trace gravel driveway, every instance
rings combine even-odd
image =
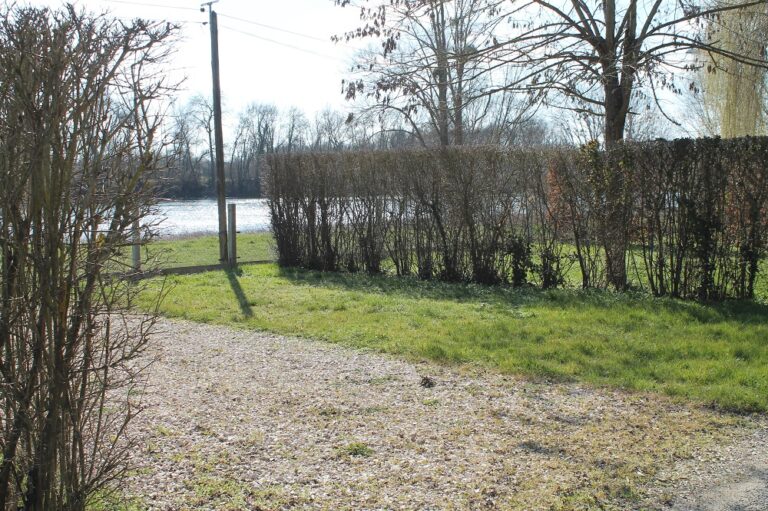
[[[402,361],[389,356],[317,342],[181,321],[161,320],[148,357],[154,359],[143,400],[147,408],[133,424],[133,433],[142,439],[128,489],[146,509],[322,509],[345,510],[412,509],[588,509],[765,510],[768,449],[765,419],[727,416],[650,395],[504,376],[470,367],[450,367]]]

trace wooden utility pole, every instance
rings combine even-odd
[[[224,166],[223,138],[219,65],[217,15],[211,5],[219,0],[213,0],[202,5],[208,5],[211,40],[212,69],[215,147],[216,185],[218,208],[218,219],[219,241],[220,261],[225,264],[228,260],[226,202]]]

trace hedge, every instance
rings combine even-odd
[[[564,285],[576,274],[580,286],[625,288],[631,284],[646,287],[655,294],[709,300],[752,297],[760,259],[764,254],[768,214],[768,137],[732,139],[688,139],[620,144],[608,152],[593,142],[579,149],[559,148],[519,150],[490,147],[324,153],[289,153],[268,155],[265,182],[280,265],[331,271],[345,270],[378,273],[389,264],[398,275],[414,274],[421,278],[549,288]]]

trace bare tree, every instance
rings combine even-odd
[[[547,94],[550,101],[558,106],[598,115],[603,119],[603,140],[608,147],[624,138],[633,98],[639,86],[646,86],[656,98],[660,87],[679,93],[687,86],[674,79],[674,74],[687,71],[698,66],[690,52],[704,52],[722,59],[733,60],[748,66],[767,67],[765,55],[757,55],[731,48],[705,36],[710,21],[729,12],[765,4],[765,0],[739,0],[712,7],[702,2],[690,1],[653,0],[649,2],[634,0],[602,0],[591,2],[579,0],[517,0],[505,15],[511,20],[509,33],[501,40],[481,51],[497,62],[516,65],[526,70],[517,80],[501,85],[506,90],[539,90]]]
[[[173,136],[173,144],[169,151],[170,161],[175,162],[171,168],[170,183],[172,194],[184,197],[195,197],[201,195],[203,191],[202,177],[200,172],[202,162],[208,153],[198,151],[201,141],[196,121],[190,108],[178,108],[174,113],[171,129]]]
[[[487,129],[488,125],[508,126],[526,118],[537,101],[537,94],[506,95],[489,93],[488,88],[492,76],[505,74],[509,69],[499,69],[479,50],[493,43],[492,34],[505,19],[497,14],[503,2],[496,0],[397,0],[390,2],[364,1],[358,3],[362,8],[361,18],[365,26],[335,39],[374,37],[380,39],[381,50],[361,52],[356,67],[357,77],[343,84],[347,99],[364,98],[372,103],[366,109],[398,113],[424,147],[435,144],[443,146],[485,141],[477,135],[490,133]],[[339,6],[354,5],[350,0],[335,0]]]
[[[313,129],[314,140],[312,146],[313,150],[329,150],[336,151],[341,150],[345,146],[346,128],[345,117],[341,113],[328,109],[324,109],[316,114]]]
[[[297,108],[292,108],[287,112],[282,114],[279,123],[279,139],[278,150],[285,152],[290,152],[304,148],[308,142],[308,138],[309,124],[305,115],[302,111]]]
[[[239,193],[261,195],[260,177],[261,171],[261,163],[260,156],[275,151],[278,110],[272,105],[255,103],[248,106],[241,114],[235,131],[230,160],[230,167],[233,183],[233,189]]]
[[[207,147],[206,157],[207,155],[209,170],[207,184],[207,191],[212,194],[215,189],[216,177],[215,171],[214,142],[214,125],[213,121],[214,113],[213,104],[210,98],[200,95],[196,95],[190,101],[187,107],[190,116],[194,123],[194,128],[203,133]]]
[[[82,14],[70,5],[58,11],[11,7],[0,14],[0,265],[0,452],[0,510],[83,510],[96,492],[102,491],[123,474],[127,452],[132,447],[125,428],[137,411],[137,403],[125,393],[138,382],[136,358],[145,345],[153,318],[132,320],[123,313],[139,289],[128,280],[109,277],[119,268],[121,249],[131,242],[134,223],[148,213],[155,183],[154,171],[163,148],[159,138],[161,115],[158,104],[168,91],[157,66],[167,58],[167,41],[175,30],[173,26],[136,21],[128,23]]]

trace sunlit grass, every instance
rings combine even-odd
[[[156,240],[142,248],[142,259],[149,262],[148,266],[166,268],[186,267],[219,264],[218,236],[214,235],[186,237]],[[239,261],[268,261],[275,260],[274,242],[271,233],[267,232],[237,234],[237,252]],[[126,249],[124,257],[125,265],[130,263],[130,250]]]
[[[671,299],[657,299],[646,294],[569,290],[546,291],[418,281],[414,279],[280,269],[272,264],[243,266],[239,273],[220,271],[170,278],[173,286],[161,310],[171,316],[313,338],[400,355],[415,360],[476,364],[508,373],[587,382],[642,391],[660,392],[734,411],[767,411],[768,403],[768,305],[758,302],[729,302],[719,305],[706,305]]]

